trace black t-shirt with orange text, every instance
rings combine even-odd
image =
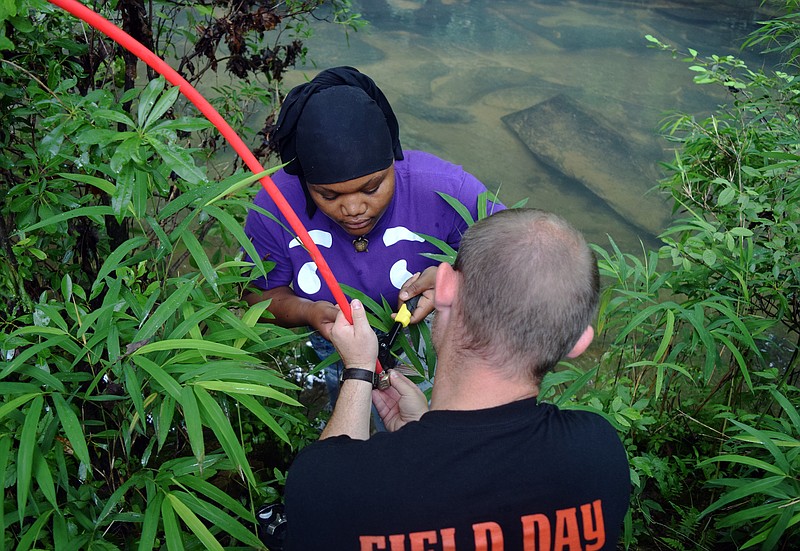
[[[343,550],[368,551],[577,551],[614,550],[631,495],[627,455],[613,427],[597,413],[561,409],[529,399],[490,409],[473,411],[432,411],[394,433],[377,433],[365,442],[339,436],[311,444],[299,453],[290,469],[286,483],[287,551]]]

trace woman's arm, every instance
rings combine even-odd
[[[275,318],[274,323],[280,326],[289,328],[293,327],[310,326],[319,332],[322,336],[330,341],[330,331],[339,310],[334,304],[326,301],[313,301],[296,296],[290,286],[281,286],[266,291],[254,292],[244,296],[244,300],[251,305],[266,300],[272,300],[268,309]]]

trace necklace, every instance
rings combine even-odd
[[[361,236],[352,241],[356,252],[368,252],[368,247],[369,241],[365,237]]]

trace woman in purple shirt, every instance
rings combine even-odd
[[[417,234],[431,235],[457,249],[467,224],[439,194],[443,193],[459,199],[477,220],[478,195],[487,189],[464,169],[421,151],[402,151],[397,120],[385,96],[369,77],[348,66],[324,70],[310,82],[294,88],[286,97],[272,138],[286,166],[272,177],[321,251],[339,282],[358,289],[380,303],[383,298],[394,306],[421,294],[410,323],[422,321],[433,309],[432,296],[437,262],[422,255],[441,252]],[[289,225],[265,190],[260,191],[254,203],[274,215],[281,224],[252,209],[244,227],[260,256],[276,263],[273,270],[253,283],[259,289],[244,297],[251,304],[271,298],[270,310],[277,324],[286,327],[311,326],[321,338],[311,340],[322,358],[333,348],[323,351],[338,310],[331,294],[299,240],[285,229]],[[338,374],[334,368],[325,375],[334,402]]]

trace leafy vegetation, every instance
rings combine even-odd
[[[665,137],[675,144],[675,160],[664,165],[669,175],[659,186],[674,199],[675,222],[661,235],[662,248],[637,255],[622,253],[611,240],[610,250],[596,247],[602,272],[609,282],[601,301],[597,330],[605,338],[601,355],[588,370],[571,366],[547,379],[544,394],[565,407],[587,407],[603,413],[619,429],[629,453],[634,489],[624,542],[631,549],[796,549],[800,544],[800,418],[798,411],[800,280],[800,78],[798,74],[800,19],[797,1],[785,1],[785,14],[763,24],[746,43],[766,46],[771,56],[783,55],[779,70],[752,69],[735,56],[702,56],[695,50],[680,52],[649,35],[649,42],[690,64],[698,85],[723,87],[731,99],[702,121],[687,113],[664,122]]]
[[[317,433],[298,400],[301,387],[287,374],[299,363],[292,346],[306,336],[263,321],[266,303],[249,308],[240,299],[250,278],[268,272],[242,231],[242,221],[250,205],[256,179],[218,161],[217,141],[207,122],[194,116],[171,87],[153,75],[136,88],[137,61],[112,43],[54,7],[39,1],[17,0],[0,5],[0,196],[0,288],[5,299],[0,307],[0,485],[5,489],[0,508],[0,549],[220,548],[239,545],[259,548],[253,509],[277,498],[288,458]],[[178,63],[188,79],[197,82],[220,62],[237,77],[215,100],[231,121],[240,120],[245,98],[272,104],[283,70],[305,54],[306,17],[323,8],[339,21],[358,21],[345,2],[294,2],[270,5],[154,4],[150,12],[142,2],[101,3],[98,8],[151,48],[177,57],[180,33],[188,46]],[[257,261],[244,262],[242,249]]]

